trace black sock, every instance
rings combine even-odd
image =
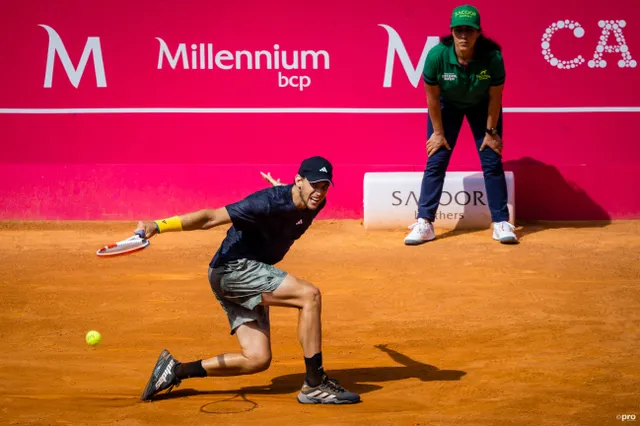
[[[317,386],[321,383],[324,372],[322,364],[322,353],[318,353],[310,358],[305,357],[306,373],[306,380],[309,385],[313,387]]]
[[[186,378],[197,377],[206,377],[207,373],[202,364],[202,360],[186,363],[182,363],[177,365],[175,371],[176,377],[181,380]]]

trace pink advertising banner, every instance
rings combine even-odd
[[[76,0],[53,1],[3,1],[0,6],[3,65],[0,70],[0,219],[126,219],[147,218],[221,205],[265,186],[258,171],[268,171],[290,182],[302,157],[325,155],[336,167],[336,184],[323,217],[361,218],[363,175],[370,171],[423,171],[426,160],[426,102],[420,73],[427,53],[447,31],[451,11],[458,3],[447,1],[252,1],[220,2],[202,1],[114,0],[103,6]],[[524,219],[607,219],[640,217],[640,194],[635,176],[640,166],[640,153],[633,126],[640,114],[640,17],[635,0],[600,3],[543,0],[535,3],[479,0],[473,4],[479,8],[485,33],[503,46],[507,75],[504,96],[504,167],[515,172],[517,217]],[[449,170],[473,171],[481,169],[470,133],[465,124]]]

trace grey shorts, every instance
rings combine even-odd
[[[217,299],[220,303],[228,318],[231,329],[231,335],[235,334],[236,328],[245,323],[256,321],[259,327],[268,332],[270,327],[268,306],[262,306],[262,293],[275,291],[286,277],[287,273],[271,265],[248,259],[240,259],[215,268],[209,268],[208,276],[211,287]]]

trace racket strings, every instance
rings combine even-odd
[[[145,247],[149,244],[147,240],[143,238],[138,235],[135,235],[125,240],[119,241],[115,243],[107,245],[98,251],[98,254],[114,254],[127,252],[136,249]]]
[[[135,240],[130,240],[124,241],[120,243],[117,243],[117,246],[122,247],[127,247],[136,246],[141,244],[145,241],[141,239],[137,239]]]

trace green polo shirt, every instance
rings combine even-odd
[[[444,104],[448,103],[459,108],[466,108],[488,100],[490,86],[498,86],[505,83],[505,69],[501,52],[493,51],[473,59],[466,68],[458,63],[453,44],[448,46],[441,43],[431,48],[427,56],[423,72],[423,79],[427,85],[440,85],[441,98]]]

